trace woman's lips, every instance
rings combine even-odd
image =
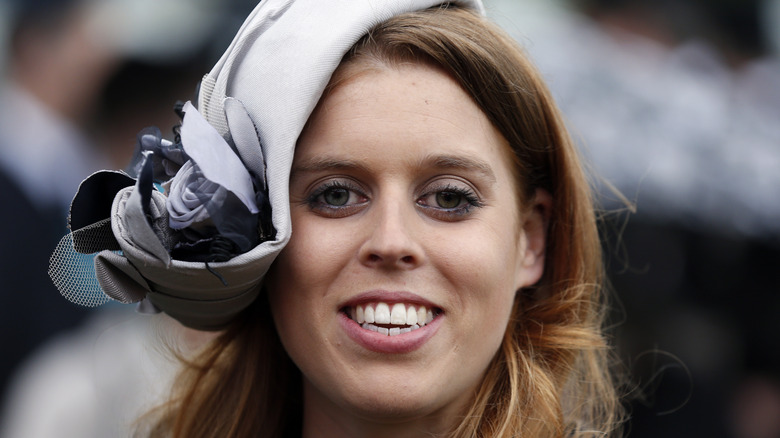
[[[404,292],[391,293],[382,291],[374,291],[359,295],[348,302],[339,313],[342,326],[351,338],[366,349],[381,353],[399,354],[413,351],[420,347],[435,334],[443,317],[443,310],[416,295]]]

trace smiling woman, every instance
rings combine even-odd
[[[504,336],[516,291],[538,281],[543,267],[545,221],[551,204],[543,189],[525,205],[519,205],[507,143],[475,103],[446,72],[425,62],[384,67],[370,66],[370,71],[342,81],[323,98],[298,143],[290,187],[293,236],[265,279],[276,327],[286,350],[304,375],[303,396],[320,402],[310,408],[332,413],[333,428],[359,427],[359,437],[370,434],[372,420],[343,424],[334,413],[349,405],[363,417],[384,416],[398,423],[396,435],[409,436],[410,430],[425,430],[446,418],[456,418],[466,408]],[[360,60],[340,76],[367,67]],[[370,391],[355,390],[369,385]]]
[[[278,339],[297,369],[287,376],[294,390],[279,388],[290,399],[280,413],[302,419],[302,436],[584,436],[608,433],[615,427],[617,406],[605,363],[607,348],[600,335],[599,254],[592,208],[575,153],[540,78],[512,42],[472,12],[452,7],[400,15],[374,28],[344,58],[297,141],[290,181],[291,240],[271,267],[265,282],[274,327],[258,312],[245,324],[263,326],[267,336]],[[246,356],[263,362],[265,350],[245,339],[250,350],[230,353],[228,348],[253,331],[223,337],[216,351],[230,370],[244,370]],[[189,417],[193,430],[205,430],[191,407],[178,418]],[[212,395],[193,384],[188,397],[205,401]],[[225,371],[210,376],[215,393],[225,381]],[[273,376],[286,367],[271,363],[261,369]],[[269,411],[264,397],[256,397],[256,410]]]
[[[600,246],[590,192],[575,150],[541,77],[514,42],[480,14],[480,2],[396,1],[350,2],[337,14],[326,1],[262,2],[201,88],[198,109],[185,105],[184,152],[210,131],[194,136],[200,113],[219,131],[250,172],[247,180],[258,194],[249,211],[228,195],[190,196],[197,205],[204,202],[207,222],[171,237],[154,229],[165,245],[185,250],[186,264],[173,252],[165,267],[147,257],[133,260],[135,247],[125,250],[133,270],[115,256],[104,256],[117,270],[144,281],[141,297],[193,328],[222,330],[197,356],[186,360],[171,400],[147,416],[151,436],[458,437],[561,437],[612,436],[620,424],[620,405],[609,371],[609,347],[602,334],[603,302]],[[259,219],[250,241],[259,243],[246,253],[225,242],[231,212],[251,218],[267,205],[272,209],[272,231]],[[196,289],[239,291],[214,304],[176,286],[174,276],[196,270],[207,272],[203,284],[188,280]],[[210,161],[200,160],[204,180],[215,181]],[[176,146],[151,138],[161,153],[172,154]],[[224,259],[197,252],[216,246]],[[317,44],[340,47],[320,57]],[[269,75],[277,75],[278,82],[260,86]],[[303,24],[318,30],[301,35]]]

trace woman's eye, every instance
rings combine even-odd
[[[348,189],[342,188],[333,188],[325,191],[322,196],[324,201],[329,205],[336,206],[342,206],[348,203],[350,197],[350,193]]]
[[[310,209],[321,215],[329,217],[345,217],[355,212],[368,202],[368,199],[359,188],[347,183],[339,181],[329,182],[315,189],[308,198],[307,203]]]
[[[464,187],[446,185],[448,186],[433,188],[427,193],[418,199],[417,204],[433,217],[440,220],[451,221],[457,220],[467,216],[474,207],[479,208],[483,205],[475,193],[471,190]]]
[[[442,191],[437,193],[436,194],[436,202],[439,207],[447,209],[452,209],[460,206],[463,201],[463,196],[458,193],[450,191]]]

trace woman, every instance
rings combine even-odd
[[[373,3],[371,17],[380,17],[327,74],[325,93],[311,92],[312,103],[293,103],[305,116],[288,171],[291,235],[278,215],[274,130],[261,119],[274,116],[273,99],[253,98],[263,78],[250,80],[247,64],[236,65],[236,53],[251,53],[300,2],[286,10],[271,3],[265,20],[248,20],[233,45],[201,87],[198,110],[186,105],[181,144],[196,143],[194,121],[200,112],[235,145],[258,193],[266,180],[246,161],[246,133],[228,101],[232,98],[242,101],[263,143],[274,229],[260,231],[259,241],[284,246],[263,281],[263,292],[243,307],[214,325],[198,317],[181,292],[171,292],[162,273],[144,266],[124,247],[134,271],[115,258],[95,264],[99,270],[142,276],[146,299],[193,328],[225,328],[197,357],[187,361],[169,402],[149,416],[152,436],[526,436],[606,436],[616,431],[620,408],[608,370],[608,347],[603,337],[600,248],[589,190],[574,149],[555,106],[538,73],[512,40],[478,14],[479,4],[417,5],[385,11]],[[229,264],[249,258],[235,241],[225,258],[194,258],[196,243],[176,253],[191,266],[167,259],[168,276],[195,265],[229,287],[238,283]],[[316,14],[329,8],[313,1],[306,16],[339,27]],[[262,211],[262,195],[254,202],[242,202],[233,211]],[[222,92],[227,97],[224,112],[214,108]],[[171,206],[171,229],[187,229],[193,222],[176,225]],[[221,217],[208,208],[219,235]],[[115,224],[114,235],[127,231]]]

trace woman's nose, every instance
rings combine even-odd
[[[368,229],[367,237],[359,251],[359,258],[362,264],[372,267],[391,269],[412,269],[422,263],[424,255],[423,247],[417,236],[417,230],[419,218],[413,206],[405,206],[397,202],[386,202],[380,205],[375,204],[374,211],[370,212],[366,225]]]

